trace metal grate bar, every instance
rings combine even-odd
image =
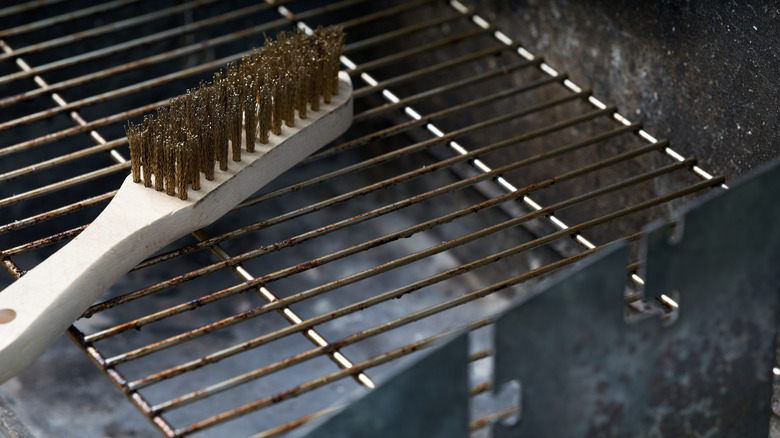
[[[435,0],[415,0],[413,1],[405,2],[398,5],[389,7],[385,9],[372,13],[369,13],[340,23],[338,24],[346,29],[360,25],[364,25],[368,23],[387,18],[403,12],[418,8],[424,5],[429,4]],[[291,19],[296,20],[302,20],[311,17],[304,13],[298,13]],[[398,35],[399,36],[408,33],[408,31],[404,31],[403,33]],[[275,1],[273,4],[276,5]]]
[[[346,44],[343,52],[348,53],[363,50],[372,46],[379,45],[388,41],[452,21],[458,20],[464,18],[459,14],[449,14],[429,20],[414,24],[379,35],[359,41]],[[390,8],[376,14],[372,14],[353,20],[348,21],[340,24],[346,29],[352,25],[361,24],[365,23],[367,18],[383,18],[387,16],[407,9],[412,3],[399,5],[397,8]]]
[[[258,4],[196,22],[128,41],[56,61],[39,66],[29,71],[12,74],[0,77],[0,85],[27,77],[48,72],[66,67],[70,67],[83,62],[99,59],[108,55],[126,51],[130,49],[187,33],[203,28],[219,24],[229,20],[239,18],[247,14],[264,10],[270,7],[266,4]],[[281,0],[282,4],[291,0]],[[19,55],[18,51],[13,51],[14,55]],[[6,57],[11,56],[10,52],[6,53]]]
[[[201,42],[131,62],[87,74],[53,84],[37,89],[0,99],[0,107],[4,107],[54,91],[59,91],[97,80],[113,76],[117,74],[130,71],[186,55],[255,34],[286,24],[285,20],[281,19],[274,22],[261,25],[224,35]]]
[[[16,14],[23,12],[29,11],[44,6],[50,5],[62,2],[63,0],[34,0],[27,2],[12,6],[7,7],[0,9],[0,17],[3,17]]]
[[[267,307],[263,306],[223,320],[218,322],[154,344],[108,359],[107,363],[116,364],[139,358],[160,350],[208,333],[215,330],[230,326],[242,320],[258,316],[266,312]],[[517,197],[511,193],[506,196],[487,201],[479,205],[472,206],[442,217],[397,232],[376,240],[367,242],[359,246],[354,246],[345,251],[332,254],[330,258],[321,263],[352,255],[385,242],[408,236],[418,232],[469,214],[481,210],[492,207],[500,203]],[[171,308],[168,313],[155,315],[157,318],[141,321],[137,320],[93,334],[88,339],[92,341],[97,341],[116,335],[132,328],[137,328],[159,320],[164,317],[172,316],[171,312],[179,313],[187,309],[177,309]],[[448,247],[441,246],[432,251],[421,252],[414,256],[402,261],[396,261],[406,263],[423,258],[434,252],[440,252]],[[175,283],[169,281],[164,284],[159,284],[152,287],[152,292],[157,292],[163,288],[171,286]],[[245,261],[250,256],[255,256],[255,250],[251,254],[239,256],[237,261]],[[263,280],[268,281],[273,280],[273,273],[264,277]],[[224,266],[214,264],[207,268],[222,269]],[[386,210],[396,210],[398,205],[390,205]],[[314,294],[308,294],[303,299],[314,296]],[[178,281],[185,281],[190,278],[185,278]],[[328,290],[323,290],[316,293],[323,293]],[[270,249],[277,249],[274,244]],[[225,298],[224,294],[217,298]]]
[[[0,208],[2,208],[32,199],[36,197],[74,186],[82,183],[90,181],[115,173],[130,170],[130,162],[126,162],[107,167],[54,183],[16,195],[2,199],[0,199]]]
[[[127,144],[127,138],[108,141],[104,144],[100,144],[82,149],[76,152],[60,156],[1,174],[0,175],[0,182],[9,180],[63,164],[103,152],[107,152]],[[98,123],[89,123],[85,126],[70,128],[74,131],[80,133],[102,126]]]
[[[490,324],[493,320],[492,318],[483,318],[460,328],[444,332],[374,357],[356,364],[352,370],[342,370],[331,373],[316,380],[311,381],[286,391],[272,395],[237,408],[197,422],[176,431],[178,437],[211,427],[239,416],[285,400],[313,390],[332,382],[342,379],[353,373],[365,370],[399,358],[427,347],[455,333],[466,330],[474,330]]]
[[[59,106],[54,109],[67,107],[68,103],[59,95],[54,93],[49,97]],[[70,118],[78,125],[85,125],[86,123],[77,111],[70,111]],[[105,144],[106,140],[101,135],[95,131],[90,131],[90,137],[96,142],[100,144]],[[24,71],[29,71],[33,69],[21,58],[16,58],[16,64]],[[111,154],[114,160],[121,164],[126,162],[126,159],[112,149]],[[40,87],[44,87],[48,85],[44,79],[39,76],[34,76],[35,83]],[[7,53],[12,51],[11,47],[4,43],[1,44],[3,50]],[[9,202],[14,204],[13,197],[11,197]],[[0,123],[0,131],[2,131],[1,125]],[[23,195],[21,199],[26,199]],[[0,205],[2,205],[2,201],[0,201]],[[28,195],[31,197],[35,195]]]
[[[125,51],[129,49],[145,45],[223,23],[254,13],[269,9],[271,5],[264,3],[257,4],[157,33],[63,59],[39,66],[29,71],[21,72],[0,77],[0,85],[20,79],[66,67],[70,67],[83,62],[99,59],[108,55]],[[311,9],[297,15],[301,18],[309,18],[358,4],[367,0],[343,0],[328,5]],[[287,17],[245,29],[240,36],[245,36],[255,34],[285,25],[290,23],[290,19]],[[293,0],[277,0],[275,5],[284,5]],[[4,57],[9,55],[0,55],[0,60]],[[14,54],[20,54],[18,50]]]
[[[477,29],[468,31],[436,41],[390,55],[362,64],[350,70],[350,74],[358,74],[363,72],[377,69],[390,64],[398,62],[408,57],[432,51],[460,41],[470,39],[485,33],[483,29]]]
[[[88,225],[83,225],[50,236],[10,248],[3,251],[3,256],[10,257],[26,252],[35,250],[61,241],[67,239],[73,238],[85,229]]]
[[[98,36],[107,33],[112,32],[169,16],[215,2],[217,0],[199,0],[190,2],[134,17],[118,21],[112,23],[76,33],[57,38],[52,39],[45,42],[17,49],[12,52],[7,54],[8,57],[23,55],[49,49],[68,44],[84,39]],[[0,38],[16,35],[33,30],[30,25],[40,24],[40,27],[49,26],[58,22],[48,19],[4,31],[0,31]],[[118,2],[115,6],[124,6],[138,0]],[[64,21],[71,21],[73,17],[65,17]],[[83,9],[78,12],[86,11]]]
[[[621,134],[633,129],[638,129],[638,124],[631,127],[624,127],[599,135],[587,140],[562,147],[551,151],[543,156],[537,156],[524,160],[518,161],[490,172],[476,175],[416,196],[414,198],[401,201],[386,207],[374,210],[341,222],[339,224],[352,225],[388,212],[394,211],[400,208],[419,203],[436,196],[463,188],[494,177],[501,173],[516,169],[542,160],[553,158],[562,154]],[[513,138],[501,143],[480,148],[465,156],[458,156],[439,163],[439,168],[451,163],[462,162],[486,152],[514,144],[535,136],[530,133],[523,136]],[[232,233],[228,235],[217,236],[208,241],[180,249],[189,253],[198,249],[203,246],[208,246],[236,236]],[[337,224],[316,230],[304,236],[299,236],[288,239],[284,242],[294,244],[309,238],[317,237],[322,232],[334,230],[333,226]],[[275,244],[271,247],[265,247],[258,250],[263,252],[276,250],[286,245]],[[632,154],[640,154],[645,150],[636,150]],[[170,255],[164,255],[160,256],[169,259]],[[245,228],[257,228],[251,225]],[[234,233],[242,230],[238,229]],[[246,253],[247,258],[250,253]],[[244,256],[240,256],[243,261]],[[650,150],[655,148],[646,148]]]
[[[502,68],[492,69],[480,74],[425,91],[398,100],[398,102],[390,102],[364,111],[355,115],[355,120],[359,121],[395,110],[419,101],[441,95],[450,91],[461,89],[470,85],[491,79],[534,65],[534,63],[527,61],[521,61]],[[379,91],[388,86],[398,84],[391,79],[379,83],[375,86],[367,86],[360,89],[367,91],[361,95],[365,96],[369,92]]]
[[[305,416],[295,421],[269,429],[265,431],[251,436],[250,438],[270,438],[282,435],[312,420],[335,411],[336,407],[323,409]],[[510,417],[520,409],[516,406],[511,406],[498,412],[471,422],[469,427],[473,431],[486,427],[494,421]],[[472,396],[489,389],[489,385],[484,388],[479,388],[479,392],[472,389]]]
[[[311,349],[288,359],[283,362],[278,362],[227,381],[216,384],[197,392],[192,392],[152,407],[152,411],[158,414],[185,406],[207,397],[270,374],[281,368],[287,367],[326,353],[319,349]],[[353,338],[337,341],[337,345],[348,345],[378,334],[365,332]],[[490,383],[472,388],[470,392],[471,397],[490,389]],[[474,330],[492,323],[492,318],[487,318],[478,323],[467,326],[468,330]],[[470,355],[469,360],[473,362],[488,356],[489,350],[484,350],[476,354]],[[328,347],[329,351],[333,347]]]
[[[4,256],[0,257],[0,261],[3,265],[7,272],[15,279],[17,279],[24,275],[24,271],[9,258]]]
[[[57,16],[44,19],[23,25],[18,26],[0,31],[0,38],[5,38],[9,36],[13,36],[32,31],[42,29],[60,23],[69,22],[79,18],[98,13],[107,11],[138,2],[140,0],[115,0],[113,1],[85,8]],[[14,52],[14,55],[8,55],[4,58],[0,58],[2,60],[8,57],[24,54]]]
[[[334,146],[328,149],[329,153],[312,156],[310,161],[323,158],[333,153],[346,151],[392,135],[398,135],[421,125],[430,120],[459,113],[469,108],[487,103],[497,99],[537,88],[550,82],[547,78],[540,81],[536,81],[496,93],[495,94],[454,106],[422,117],[418,120],[414,120],[392,126]],[[388,153],[373,160],[368,160],[353,166],[343,168],[336,171],[248,199],[242,203],[240,207],[245,207],[290,193],[304,188],[313,186],[337,177],[344,176],[380,164],[387,159],[398,158],[401,151],[405,155],[417,152],[419,147],[429,147],[437,142],[419,143],[392,154]],[[519,118],[566,102],[572,99],[565,98],[557,100],[553,100],[525,109],[526,113],[515,113]],[[548,133],[550,131],[535,131],[530,138]],[[476,127],[472,126],[476,130],[491,126],[493,122],[489,121],[490,125]],[[580,118],[569,121],[573,124],[581,122],[584,120]],[[589,116],[596,116],[599,114],[593,113]],[[498,120],[494,123],[500,123],[504,120]],[[466,135],[474,130],[467,130]]]
[[[18,230],[22,228],[34,225],[58,217],[73,213],[96,204],[110,200],[118,192],[114,190],[98,196],[90,198],[85,200],[52,210],[20,220],[15,221],[4,225],[0,225],[0,234]]]
[[[430,67],[417,70],[404,75],[400,75],[374,86],[370,85],[360,88],[354,92],[356,98],[363,97],[368,94],[383,89],[412,81],[438,72],[442,70],[464,64],[493,55],[497,55],[507,49],[503,46],[493,46],[468,55],[462,56]]]

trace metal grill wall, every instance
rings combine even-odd
[[[666,214],[679,201],[724,183],[672,149],[670,142],[653,135],[559,71],[460,1],[373,2],[350,0],[321,5],[314,2],[144,2],[125,0],[84,7],[73,2],[34,2],[0,9],[2,49],[0,56],[0,132],[0,252],[6,285],[79,233],[99,213],[129,170],[124,120],[137,120],[263,42],[263,35],[290,28],[341,23],[349,34],[342,65],[355,83],[355,123],[346,135],[294,168],[214,224],[180,240],[140,265],[109,290],[67,333],[118,391],[98,398],[114,404],[120,392],[163,436],[237,434],[274,437],[324,413],[351,394],[368,390],[421,349],[457,329],[471,329],[472,429],[478,435],[490,421],[513,414],[518,408],[491,395],[489,334],[494,315],[528,290],[536,279],[584,258],[615,240],[637,241],[642,223]],[[77,347],[58,345],[4,390],[31,406],[70,403],[64,412],[78,412],[84,404],[69,397],[100,377],[88,370],[85,382],[64,382],[73,370],[61,369],[62,358]],[[628,308],[640,313],[647,304],[639,302],[641,262],[635,253],[626,275]],[[120,420],[108,414],[91,417],[89,427],[99,435]],[[31,426],[47,435],[59,424],[30,418]],[[657,306],[674,306],[667,296]]]

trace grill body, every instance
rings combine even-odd
[[[696,20],[726,14],[727,5],[710,11],[683,8],[679,38],[659,23],[676,11],[569,5],[547,2],[511,5],[428,1],[400,2],[198,2],[140,2],[127,0],[98,5],[58,2],[25,10],[1,10],[3,50],[0,77],[3,137],[0,146],[0,248],[6,285],[76,235],[101,210],[129,169],[123,122],[138,119],[264,41],[263,33],[341,23],[349,34],[343,64],[355,85],[355,124],[347,134],[272,183],[216,223],[172,244],[118,282],[32,367],[2,388],[2,394],[30,429],[43,435],[84,436],[86,423],[92,436],[280,435],[329,412],[335,404],[369,390],[414,358],[415,353],[459,330],[470,331],[471,425],[475,435],[486,433],[488,423],[517,412],[510,398],[491,395],[491,331],[495,315],[526,294],[538,279],[585,258],[617,239],[632,245],[625,292],[629,312],[667,312],[663,302],[642,302],[642,262],[637,246],[643,225],[698,195],[721,188],[725,176],[736,176],[778,154],[767,140],[777,123],[776,85],[765,78],[777,62],[766,45],[773,37],[772,5],[753,4],[752,11],[697,29]],[[747,69],[757,80],[725,82],[735,69],[718,69],[703,60],[717,48],[694,52],[700,34],[715,35],[718,25],[740,27],[744,38],[722,43],[736,52],[728,62],[740,63],[751,25],[769,33],[753,47],[758,54]],[[712,84],[703,87],[689,70],[669,76],[665,46],[678,59],[690,54],[692,69],[710,66]],[[747,153],[725,146],[744,143]]]

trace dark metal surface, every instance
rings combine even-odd
[[[726,192],[689,207],[677,223],[675,242],[670,242],[670,226],[657,224],[648,231],[647,264],[647,295],[654,298],[663,293],[678,297],[679,307],[666,317],[666,324],[654,317],[630,324],[625,322],[624,293],[628,247],[620,244],[585,262],[567,275],[545,286],[524,303],[501,316],[496,323],[495,388],[517,379],[522,387],[522,416],[517,427],[495,426],[495,437],[556,436],[591,437],[767,436],[780,278],[780,185],[780,162]]]

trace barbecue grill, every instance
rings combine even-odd
[[[0,124],[0,259],[8,275],[0,277],[0,288],[11,283],[84,229],[112,197],[130,167],[124,127],[197,84],[281,30],[340,24],[348,34],[342,64],[355,85],[355,123],[347,132],[213,224],[173,243],[122,278],[66,332],[72,343],[62,339],[25,372],[0,389],[6,408],[16,412],[13,433],[67,436],[147,436],[155,430],[163,436],[280,436],[332,411],[341,402],[372,389],[429,347],[461,329],[470,332],[470,427],[475,435],[486,434],[490,423],[518,414],[513,394],[493,395],[490,338],[496,314],[527,293],[538,280],[601,251],[609,242],[628,241],[632,256],[626,268],[627,312],[674,312],[675,298],[663,294],[657,301],[642,302],[642,261],[638,246],[643,225],[706,193],[727,189],[726,178],[749,169],[698,163],[690,152],[707,153],[699,143],[690,148],[642,125],[636,111],[624,112],[588,88],[588,81],[569,76],[520,39],[542,39],[535,30],[508,28],[506,21],[528,12],[518,6],[499,19],[496,6],[474,6],[465,1],[218,2],[211,0],[154,2],[118,0],[97,4],[50,0],[22,3],[0,9],[0,105],[3,109]],[[763,162],[777,154],[775,148],[752,159]],[[651,123],[663,128],[663,116]]]

